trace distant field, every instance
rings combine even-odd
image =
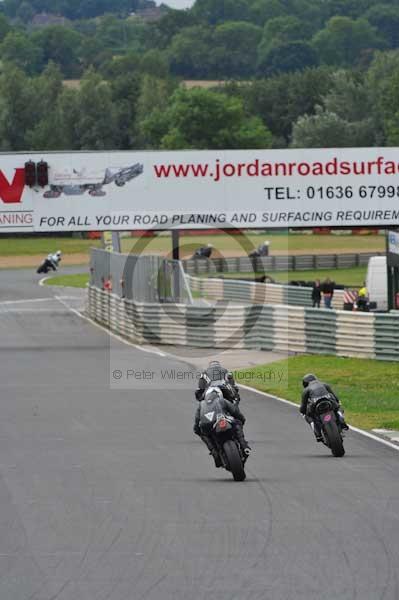
[[[347,420],[351,423],[365,429],[382,428],[399,430],[399,381],[398,377],[399,363],[392,362],[311,355],[313,356],[297,356],[263,366],[259,366],[241,370],[236,373],[237,384],[244,383],[261,390],[290,400],[299,404],[302,391],[302,378],[304,374],[310,372],[314,373],[323,380],[331,384],[337,393],[346,411]],[[281,383],[275,377],[280,374]]]

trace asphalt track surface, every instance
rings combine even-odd
[[[214,469],[203,445],[192,435],[192,417],[195,407],[191,393],[173,383],[160,387],[156,381],[141,384],[142,389],[112,389],[110,369],[131,367],[157,372],[164,368],[188,369],[183,363],[123,345],[67,308],[74,298],[57,300],[50,289],[36,287],[37,277],[28,271],[2,271],[0,291],[0,600],[202,600],[395,600],[399,599],[399,452],[351,432],[346,441],[347,456],[338,460],[314,442],[307,427],[293,408],[246,391],[241,405],[247,416],[247,435],[254,448],[244,483],[234,483],[227,472]],[[38,302],[8,303],[14,300],[49,297]]]

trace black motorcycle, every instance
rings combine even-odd
[[[58,270],[57,269],[55,265],[50,259],[46,258],[37,269],[37,273],[39,274],[43,273],[47,274],[50,270],[54,271]]]
[[[246,477],[244,465],[247,458],[243,453],[236,437],[233,425],[234,420],[233,417],[222,414],[218,414],[213,425],[212,438],[217,448],[223,466],[226,470],[231,472],[235,481],[244,481]]]
[[[334,403],[331,399],[325,398],[321,398],[314,403],[312,410],[312,415],[313,419],[318,419],[321,424],[322,441],[331,451],[334,457],[342,457],[345,453],[343,442],[343,436],[341,424],[337,418]]]

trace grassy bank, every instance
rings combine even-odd
[[[237,382],[251,386],[263,391],[288,399],[299,404],[302,391],[302,378],[305,373],[311,372],[332,385],[336,391],[345,409],[347,420],[354,425],[364,429],[382,428],[399,430],[399,363],[325,356],[297,356],[263,366],[253,367],[236,372]]]
[[[61,276],[51,277],[45,280],[44,284],[47,285],[71,287],[81,288],[85,288],[89,280],[89,274],[75,274],[73,275],[65,275]]]

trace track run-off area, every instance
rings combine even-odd
[[[82,309],[82,293],[37,286],[39,277],[32,270],[1,271],[0,276],[0,600],[222,600],[397,600],[399,596],[399,452],[351,431],[345,441],[347,456],[335,460],[324,447],[315,443],[310,430],[293,407],[244,389],[241,407],[247,418],[245,430],[254,452],[247,463],[247,481],[235,484],[227,471],[215,469],[204,445],[192,433],[193,416],[196,406],[190,381],[182,386],[156,380],[121,389],[111,380],[114,369],[158,372],[192,368],[167,355],[145,352],[116,340],[75,312]]]

